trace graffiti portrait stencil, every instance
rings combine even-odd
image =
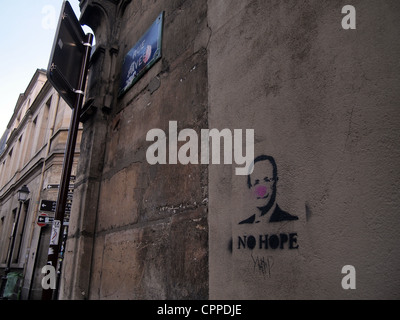
[[[252,164],[254,168],[253,172],[247,177],[247,186],[250,190],[253,198],[254,208],[253,214],[244,220],[239,222],[239,224],[250,224],[259,223],[263,221],[272,222],[276,222],[298,220],[298,217],[287,212],[281,209],[277,203],[276,198],[278,177],[277,166],[273,157],[264,155],[262,155],[255,158]]]
[[[255,158],[248,167],[248,175],[241,180],[240,195],[241,205],[236,212],[234,219],[235,223],[232,226],[232,237],[229,243],[229,249],[232,255],[235,270],[242,278],[244,276],[247,282],[257,284],[261,281],[269,282],[282,276],[289,277],[293,272],[293,268],[298,262],[298,255],[301,245],[298,241],[297,223],[292,223],[299,220],[298,216],[288,212],[284,206],[280,207],[277,190],[279,181],[277,164],[273,156],[261,155]],[[247,192],[243,192],[244,187]]]

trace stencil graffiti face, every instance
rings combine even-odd
[[[265,186],[262,185],[260,186],[255,187],[254,193],[257,198],[257,199],[261,198],[265,198],[263,197],[267,196],[268,192],[268,188]]]
[[[272,164],[268,161],[262,161],[255,164],[254,171],[251,176],[251,190],[255,200],[258,207],[264,207],[271,198],[272,189],[274,181],[273,168]]]
[[[249,169],[249,174],[247,177],[247,186],[251,195],[250,200],[258,209],[259,213],[254,213],[247,218],[239,222],[239,224],[246,224],[261,223],[260,219],[266,215],[269,222],[276,222],[294,220],[298,220],[298,217],[291,214],[281,209],[276,202],[277,181],[279,180],[276,163],[273,157],[264,155],[256,157],[250,167],[252,172]]]

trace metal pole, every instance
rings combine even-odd
[[[60,226],[58,234],[54,235],[56,239],[51,239],[49,247],[47,264],[53,266],[57,273],[58,257],[62,241],[61,235],[63,231],[64,218],[72,169],[76,143],[79,126],[79,122],[83,101],[91,49],[93,38],[93,34],[88,34],[85,46],[85,53],[81,67],[79,85],[75,91],[77,94],[75,106],[72,110],[72,116],[68,136],[67,144],[64,159],[63,168],[56,209],[53,225],[58,222]],[[42,300],[57,300],[58,287],[56,290],[48,289],[42,291]]]

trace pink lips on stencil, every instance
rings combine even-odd
[[[254,194],[255,192],[256,197],[261,198],[265,197],[265,196],[267,193],[267,188],[268,187],[260,185],[262,186],[257,186],[255,189]]]

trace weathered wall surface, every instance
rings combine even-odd
[[[207,57],[202,34],[207,22],[207,1],[162,1],[146,2],[134,1],[124,6],[113,7],[108,1],[91,6],[88,0],[89,6],[86,10],[87,21],[91,21],[91,14],[101,17],[101,23],[92,22],[101,56],[93,62],[89,95],[93,95],[96,105],[97,93],[104,97],[104,83],[109,81],[113,100],[111,113],[102,115],[102,102],[98,103],[95,116],[85,123],[82,144],[83,159],[78,170],[77,196],[74,200],[74,207],[79,214],[71,224],[70,237],[67,249],[62,297],[77,299],[206,299],[208,295],[208,243],[207,202],[207,166],[164,165],[152,166],[146,162],[146,150],[152,143],[145,141],[148,130],[158,128],[168,132],[169,121],[178,121],[178,128],[192,128],[196,130],[207,127]],[[116,99],[119,83],[120,73],[124,57],[155,20],[164,10],[163,57],[120,99]],[[115,77],[106,73],[110,68],[115,71]]]
[[[397,244],[400,173],[398,167],[400,152],[399,70],[400,66],[399,21],[400,5],[395,1],[352,1],[357,13],[355,30],[343,30],[342,23],[344,1],[274,1],[254,0],[236,1],[214,0],[190,1],[100,1],[82,0],[82,21],[92,27],[96,35],[97,49],[93,56],[78,171],[63,276],[62,299],[347,299],[398,298],[400,254]],[[250,177],[235,175],[236,165],[148,165],[145,152],[152,143],[145,141],[148,130],[159,128],[168,133],[169,121],[177,121],[179,129],[249,129],[255,129],[255,168]],[[161,12],[165,11],[162,58],[121,99],[117,97],[124,57]],[[356,268],[356,290],[342,289],[342,268],[348,264]]]
[[[398,298],[400,254],[396,239],[400,230],[398,212],[400,201],[398,190],[400,185],[399,158],[400,115],[398,90],[400,65],[399,20],[400,7],[398,1],[351,1],[357,12],[357,30],[344,30],[341,26],[343,1],[231,1],[209,0],[208,5],[208,23],[212,33],[209,48],[208,69],[209,91],[209,128],[255,129],[255,155],[273,156],[277,165],[276,201],[280,208],[299,219],[279,222],[269,222],[269,214],[260,218],[259,206],[247,184],[247,178],[235,175],[232,166],[209,166],[210,298],[225,299],[323,299]],[[344,265],[353,265],[356,270],[356,290],[344,290],[341,285],[342,277],[341,270]],[[238,224],[255,213],[259,222]],[[267,187],[273,189],[273,181]]]

